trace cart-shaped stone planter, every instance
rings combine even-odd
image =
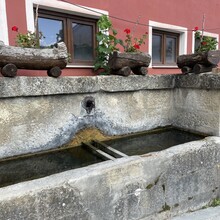
[[[199,74],[199,73],[212,71],[212,68],[215,68],[219,62],[220,60],[220,50],[216,50],[214,51],[202,52],[198,53],[183,55],[178,56],[177,59],[177,66],[181,69],[182,73],[186,74],[192,72]]]
[[[148,70],[147,68],[149,65],[151,61],[151,57],[149,54],[140,52],[125,52],[121,53],[117,52],[114,52],[109,58],[109,62],[108,64],[110,69],[110,73],[113,74],[127,76],[131,74],[144,75],[146,75]]]
[[[11,46],[7,46],[0,40],[0,62],[1,72],[3,76],[10,77],[14,77],[17,73],[17,69],[43,70],[47,70],[48,76],[57,77],[61,76],[61,69],[65,68],[67,64],[68,59],[68,55],[66,46],[64,42],[57,43],[57,47],[40,49],[36,48],[26,48]]]

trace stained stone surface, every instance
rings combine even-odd
[[[200,209],[204,206],[208,206],[214,199],[219,196],[220,174],[220,137],[209,137],[204,140],[196,141],[176,146],[160,152],[156,152],[144,155],[140,157],[136,156],[119,159],[115,161],[108,161],[86,167],[60,173],[36,180],[25,182],[2,188],[0,188],[0,219],[18,220],[23,219],[29,220],[42,219],[74,219],[93,220],[126,219],[166,220],[183,213]]]
[[[194,212],[183,214],[183,215],[172,218],[171,220],[218,220],[220,215],[220,206],[216,207],[211,207],[204,209],[199,210]]]
[[[0,158],[59,147],[59,146],[72,142],[79,131],[85,128],[94,128],[98,129],[105,135],[109,136],[127,134],[135,132],[149,130],[154,128],[168,125],[172,125],[213,135],[220,135],[220,74],[215,74],[207,73],[198,75],[193,74],[189,75],[154,75],[121,77],[123,76],[67,77],[54,78],[44,77],[28,77],[2,78],[0,82],[0,102],[1,106],[0,117]],[[94,101],[94,106],[89,113],[86,110],[84,101],[90,96]]]
[[[132,76],[127,77],[113,76],[79,77],[62,77],[57,79],[46,77],[29,77],[1,78],[0,83],[0,158],[12,156],[55,148],[73,141],[78,132],[88,127],[98,129],[106,136],[119,135],[142,131],[162,126],[171,125],[177,126],[211,135],[220,136],[220,75],[207,73],[198,75]],[[141,157],[136,156],[109,161],[27,182],[5,187],[0,189],[0,219],[18,220],[23,219],[88,219],[93,220],[126,219],[158,220],[167,219],[178,214],[199,209],[208,204],[215,198],[219,196],[220,176],[220,142],[219,137],[210,137],[203,140],[180,145],[160,152],[148,154]],[[82,103],[85,98],[90,96],[94,98],[95,106],[88,115]]]
[[[211,90],[215,89],[219,90],[220,88],[220,74],[204,73],[200,74],[194,74],[180,75],[176,75],[175,83],[175,87],[180,88],[187,88],[200,89],[204,89]]]

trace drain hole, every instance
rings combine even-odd
[[[91,96],[87,96],[89,97],[85,97],[82,104],[82,107],[86,110],[87,114],[90,114],[93,108],[95,108],[95,99]]]

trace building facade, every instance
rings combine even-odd
[[[96,54],[95,50],[96,44],[97,22],[101,15],[108,15],[113,25],[114,29],[118,32],[117,37],[124,40],[126,35],[124,29],[131,29],[131,35],[138,38],[147,32],[148,34],[145,45],[141,45],[141,51],[149,53],[152,57],[152,61],[149,67],[149,74],[164,74],[181,73],[176,64],[176,57],[179,55],[194,52],[195,44],[195,27],[198,27],[204,36],[209,36],[219,41],[220,27],[220,18],[218,15],[220,7],[220,0],[214,0],[210,1],[202,0],[198,1],[192,0],[183,1],[179,0],[171,0],[167,1],[157,0],[142,0],[134,1],[122,0],[118,1],[114,0],[97,1],[85,0],[21,0],[17,1],[11,0],[0,0],[0,39],[7,45],[15,45],[15,38],[18,33],[25,33],[28,31],[35,31],[36,25],[36,12],[38,15],[38,31],[42,33],[44,37],[41,40],[41,46],[50,46],[59,41],[63,41],[67,44],[68,51],[71,55],[71,60],[67,66],[63,71],[63,75],[76,76],[80,76],[84,75],[91,76],[98,74],[94,71],[94,59]],[[45,71],[41,71],[19,70],[18,75],[46,76]],[[12,30],[13,25],[18,27],[18,32]]]

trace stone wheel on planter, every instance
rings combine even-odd
[[[15,77],[17,74],[17,69],[16,65],[15,65],[11,63],[10,63],[8,64],[7,64],[4,66],[3,67],[1,70],[1,74],[6,77]]]
[[[47,75],[51,77],[55,77],[56,78],[60,76],[62,72],[60,67],[56,66],[54,67],[50,68],[52,69],[47,70]]]
[[[17,69],[18,69],[15,64],[10,63],[8,64],[6,64],[1,70],[1,74],[5,77],[15,77],[17,74]],[[60,68],[61,67],[56,66],[54,67],[50,68],[52,69],[47,70],[47,74],[48,76],[57,78],[58,77],[61,75],[62,71]]]

